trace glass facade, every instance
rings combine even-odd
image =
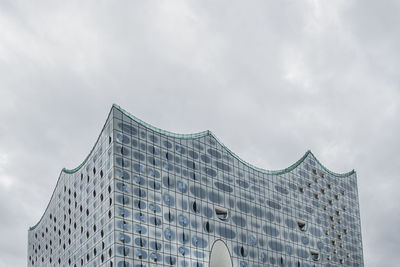
[[[363,257],[356,173],[336,174],[325,168],[309,150],[298,162],[283,170],[269,171],[257,168],[243,161],[228,149],[210,131],[189,135],[175,134],[158,129],[132,116],[115,104],[92,151],[82,164],[74,170],[63,170],[48,206],[39,223],[28,230],[28,266],[116,266],[120,267],[161,266],[208,267],[215,243],[222,241],[233,266],[290,266],[294,267],[331,266],[363,266]]]

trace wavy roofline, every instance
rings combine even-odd
[[[113,109],[112,110],[112,107],[107,116],[106,122],[104,124],[101,131],[100,132],[97,139],[89,153],[83,161],[83,162],[73,169],[69,169],[63,168],[60,173],[55,186],[53,192],[44,212],[38,222],[33,226],[29,227],[29,231],[33,230],[39,225],[47,211],[48,208],[55,193],[55,191],[59,183],[63,172],[67,174],[72,174],[76,172],[83,167],[88,160],[92,154],[99,141],[102,134],[106,126]]]
[[[84,160],[76,167],[72,169],[63,168],[60,173],[55,187],[49,202],[42,216],[38,222],[33,226],[29,227],[29,231],[34,230],[40,223],[45,215],[48,208],[53,197],[58,184],[60,181],[61,175],[63,172],[67,174],[72,174],[80,170],[86,163],[92,154],[102,134],[107,123],[109,117],[114,108],[118,110],[125,115],[139,124],[156,132],[160,134],[165,136],[183,139],[195,139],[210,135],[233,157],[245,165],[255,170],[265,174],[271,174],[278,175],[287,173],[298,167],[310,154],[314,159],[323,169],[325,171],[331,175],[337,177],[347,177],[352,175],[356,173],[354,169],[348,172],[344,173],[337,173],[330,170],[323,165],[315,156],[311,151],[312,150],[307,150],[305,154],[298,160],[294,163],[288,167],[280,170],[269,170],[257,167],[246,161],[241,158],[220,141],[214,133],[210,130],[206,130],[201,132],[188,134],[184,134],[176,133],[161,129],[154,126],[141,120],[128,112],[116,104],[113,104],[111,109],[108,114],[107,119],[96,141],[91,150]]]
[[[310,150],[307,150],[305,154],[297,161],[288,167],[280,170],[269,170],[257,167],[246,161],[241,158],[226,146],[212,131],[208,130],[196,133],[188,134],[181,134],[172,132],[158,128],[141,120],[119,106],[113,103],[113,107],[117,109],[130,118],[136,122],[156,132],[170,137],[186,139],[193,139],[203,137],[209,135],[213,137],[229,154],[247,166],[253,169],[266,174],[283,174],[289,172],[295,168],[299,165],[306,159],[308,155],[311,155],[324,170],[331,175],[337,177],[347,177],[355,173],[354,169],[348,172],[344,173],[337,173],[330,170],[321,163]]]

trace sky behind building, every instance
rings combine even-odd
[[[346,172],[356,168],[358,177],[365,266],[397,266],[399,261],[400,235],[397,230],[400,220],[397,166],[400,162],[400,112],[400,65],[399,1],[337,1],[209,1],[121,1],[115,2],[83,1],[54,2],[0,1],[0,235],[0,266],[26,266],[27,229],[39,220],[46,207],[62,167],[73,168],[82,162],[96,141],[113,102],[140,118],[160,128],[180,133],[190,133],[210,129],[241,158],[257,166],[268,169],[281,169],[289,166],[310,149],[325,166],[336,172]]]

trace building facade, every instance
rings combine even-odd
[[[62,170],[50,201],[40,221],[28,230],[28,266],[96,266],[139,267],[146,266],[217,267],[284,266],[298,267],[329,266],[363,266],[363,256],[356,172],[337,174],[324,167],[310,151],[290,167],[277,171],[269,171],[255,167],[239,158],[225,146],[209,131],[193,134],[176,134],[155,128],[129,114],[118,106],[114,105],[94,147],[82,164],[73,170]]]

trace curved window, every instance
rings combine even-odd
[[[311,257],[314,261],[318,261],[320,258],[319,252],[314,250],[310,250]]]
[[[243,257],[247,257],[248,253],[247,249],[245,247],[241,246],[237,246],[234,248],[234,252],[239,256]]]
[[[193,211],[196,213],[200,213],[200,209],[201,211],[200,206],[200,205],[195,202],[197,201],[194,201],[191,206]]]
[[[205,231],[208,233],[212,233],[214,228],[212,224],[211,225],[208,221],[206,223],[205,221],[203,228],[204,228],[204,232]]]
[[[223,221],[226,221],[228,218],[228,210],[224,208],[218,207],[217,208],[216,206],[215,211],[217,218]]]
[[[298,226],[301,231],[306,231],[307,229],[307,227],[306,222],[299,220],[298,219],[297,224]]]

